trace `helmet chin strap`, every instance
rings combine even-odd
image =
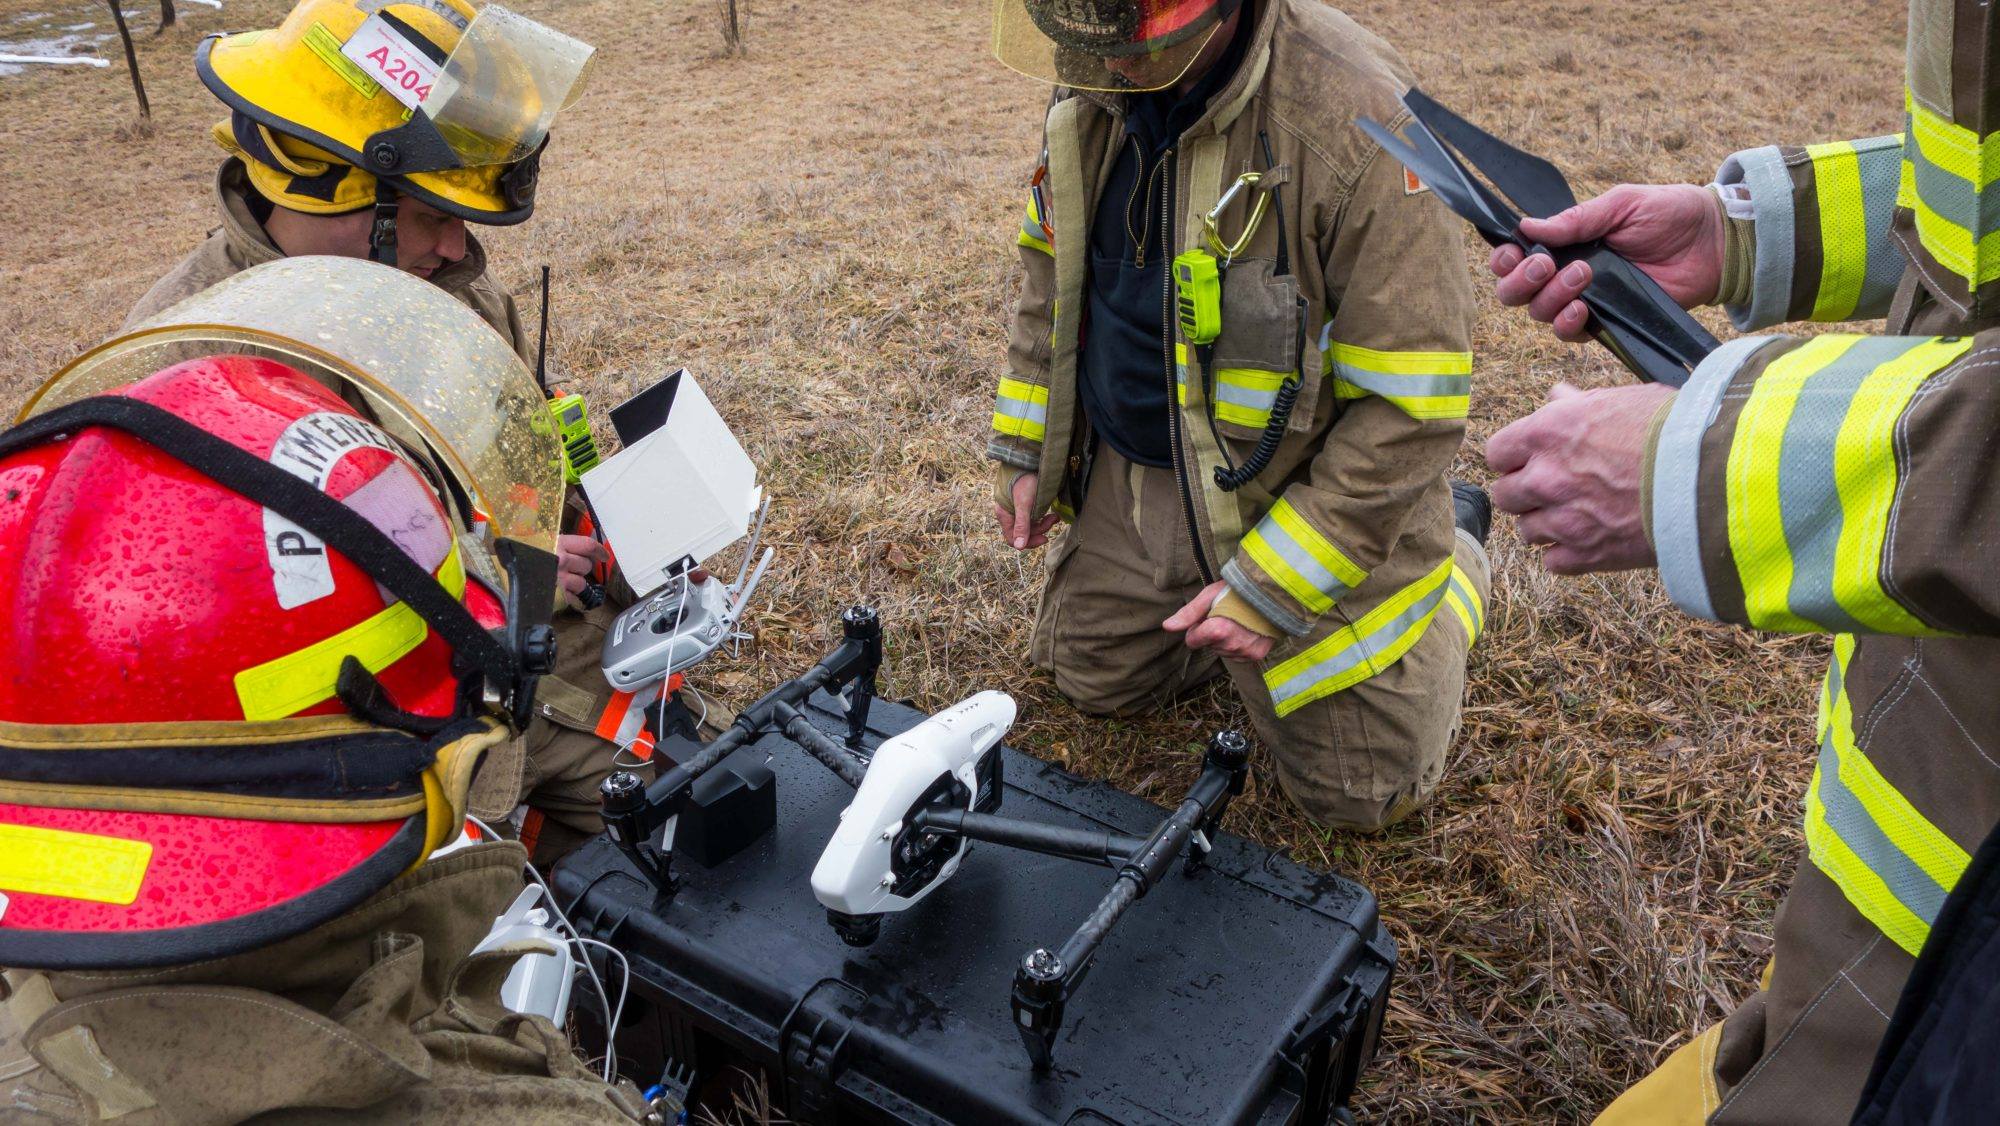
[[[397,235],[396,218],[399,205],[399,195],[379,176],[375,188],[375,199],[370,235],[370,258],[391,267],[397,266]]]

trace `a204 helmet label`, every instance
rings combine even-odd
[[[430,93],[442,69],[441,65],[378,14],[368,17],[341,48],[341,53],[407,108],[416,109]]]

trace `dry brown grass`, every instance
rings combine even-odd
[[[745,692],[819,650],[832,613],[857,598],[881,605],[894,637],[888,690],[932,706],[993,686],[1022,698],[1019,746],[1162,801],[1191,779],[1198,738],[1239,716],[1225,691],[1203,693],[1150,720],[1106,724],[1079,717],[1023,659],[1041,566],[994,541],[980,451],[1015,280],[1011,235],[1046,93],[986,57],[983,0],[749,0],[747,55],[723,58],[712,3],[520,0],[519,6],[605,46],[596,88],[558,131],[538,220],[489,238],[501,275],[528,304],[536,263],[552,262],[559,278],[556,360],[603,403],[680,364],[702,374],[772,482],[781,567],[762,592],[756,645],[703,675],[724,694]],[[1393,1121],[1578,1121],[1743,995],[1768,951],[1771,914],[1800,852],[1795,824],[1809,759],[1809,705],[1821,648],[1690,623],[1665,604],[1650,578],[1550,579],[1502,523],[1490,631],[1475,653],[1463,739],[1435,805],[1381,839],[1321,832],[1260,786],[1231,828],[1372,885],[1404,955],[1383,1048],[1362,1095],[1365,1118]],[[1895,128],[1903,5],[1893,0],[1854,3],[1578,0],[1362,0],[1350,10],[1403,48],[1432,92],[1476,119],[1547,152],[1593,190],[1621,179],[1704,178],[1732,147],[1866,135]],[[212,223],[208,187],[216,156],[202,132],[219,114],[185,63],[201,33],[269,24],[280,0],[228,0],[225,13],[189,6],[178,29],[138,44],[156,109],[151,137],[130,130],[130,93],[118,68],[0,80],[0,228],[9,254],[0,268],[0,372],[9,401],[112,328],[132,301]],[[1592,355],[1558,347],[1488,304],[1480,328],[1474,440],[1531,408],[1556,377],[1603,383],[1618,376]],[[0,13],[56,2],[0,0]],[[1461,469],[1483,477],[1471,446]]]

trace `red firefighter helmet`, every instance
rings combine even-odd
[[[350,906],[426,856],[439,840],[439,794],[447,765],[465,782],[473,765],[442,749],[474,727],[482,750],[497,729],[472,715],[479,688],[430,619],[385,587],[378,555],[370,568],[304,525],[324,523],[249,500],[214,463],[108,425],[85,425],[0,452],[0,641],[7,658],[0,708],[0,964],[33,965],[41,948],[6,938],[70,942],[91,965],[157,964],[219,954],[304,929]],[[223,441],[347,507],[438,583],[485,629],[504,624],[499,600],[466,574],[455,524],[424,474],[397,442],[318,382],[275,360],[227,354],[180,363],[111,394],[144,403]],[[349,714],[355,685],[371,689],[372,722]],[[404,717],[404,731],[382,724],[379,715]]]

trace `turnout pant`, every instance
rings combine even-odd
[[[1061,692],[1086,713],[1122,716],[1142,713],[1215,676],[1228,675],[1249,712],[1283,790],[1306,814],[1331,827],[1378,829],[1406,816],[1431,796],[1441,778],[1446,751],[1457,735],[1471,631],[1456,610],[1441,605],[1424,636],[1400,661],[1366,680],[1279,717],[1262,674],[1325,637],[1342,625],[1336,610],[1305,637],[1281,639],[1263,664],[1223,661],[1208,651],[1192,650],[1161,624],[1204,588],[1171,471],[1138,466],[1102,447],[1078,519],[1054,547],[1033,640],[1033,661],[1052,673]],[[1454,581],[1475,596],[1467,607],[1477,629],[1491,580],[1484,549],[1461,533],[1456,540]]]

